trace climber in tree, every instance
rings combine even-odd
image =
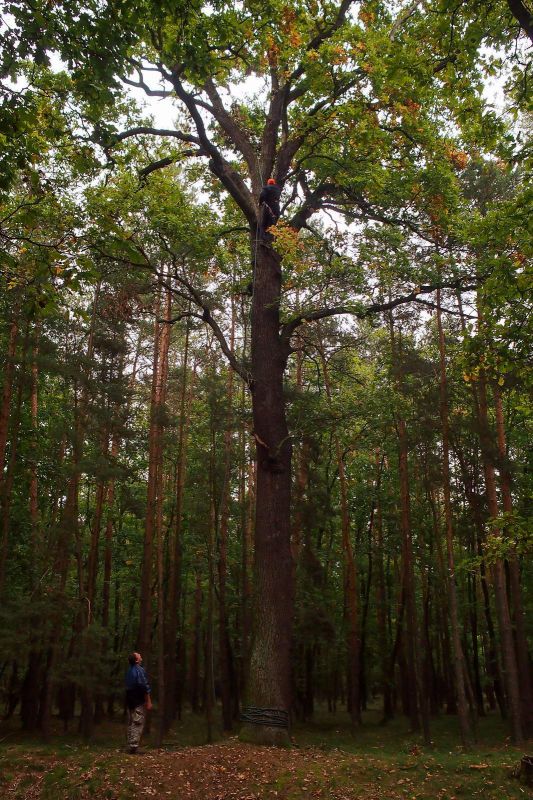
[[[279,205],[281,190],[273,178],[269,178],[265,186],[263,186],[259,199],[260,209],[259,238],[263,240],[267,240],[267,229],[276,224],[280,215],[280,205]]]

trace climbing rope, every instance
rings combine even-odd
[[[287,711],[280,709],[274,709],[254,707],[244,707],[240,718],[243,723],[288,729],[289,725],[289,716]]]

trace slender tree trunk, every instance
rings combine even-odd
[[[252,586],[250,577],[252,572],[253,558],[253,541],[255,498],[256,472],[256,461],[248,456],[245,438],[243,434],[242,450],[243,466],[242,504],[241,559],[242,578],[241,583],[241,618],[242,630],[241,641],[244,687],[247,683],[250,658],[250,645],[252,625]]]
[[[260,245],[257,250],[252,308],[252,407],[257,456],[257,476],[254,565],[254,626],[247,696],[249,705],[255,708],[275,710],[281,717],[288,715],[291,705],[290,678],[290,655],[293,609],[292,561],[290,547],[291,443],[286,420],[283,378],[289,350],[281,339],[279,307],[281,284],[280,258],[274,250]],[[241,738],[259,743],[287,745],[289,741],[288,729],[253,722],[248,720],[241,729]],[[252,254],[255,250],[255,229],[252,233]]]
[[[503,683],[498,658],[496,642],[496,636],[491,607],[486,565],[485,566],[483,544],[485,536],[480,497],[475,490],[467,468],[465,458],[460,448],[455,444],[455,452],[461,467],[462,479],[466,498],[472,514],[475,530],[475,541],[476,553],[480,560],[479,573],[480,583],[483,600],[483,607],[488,640],[485,650],[487,672],[493,683],[493,691],[497,701],[502,718],[507,718],[507,707],[506,700],[503,690]],[[477,409],[477,395],[473,393],[474,404]]]
[[[175,522],[169,546],[169,581],[166,632],[167,643],[166,648],[167,669],[166,684],[166,705],[165,724],[167,730],[175,716],[177,688],[176,644],[181,591],[182,532],[183,514],[183,501],[186,472],[186,452],[190,410],[193,394],[195,372],[188,383],[190,326],[187,321],[184,350],[179,416],[179,430],[175,494]]]
[[[164,429],[163,414],[166,402],[168,371],[168,356],[170,341],[170,324],[163,323],[160,338],[158,360],[158,376],[156,394],[155,424],[156,428],[155,479],[155,534],[157,574],[157,616],[158,620],[157,643],[158,689],[158,712],[159,716],[156,735],[156,746],[161,746],[165,728],[165,721],[167,713],[165,706],[166,693],[165,688],[165,606],[164,583],[163,502],[163,452],[164,444],[163,439]],[[169,320],[171,316],[172,295],[170,285],[166,293],[164,312],[164,318]]]
[[[437,320],[439,340],[440,368],[440,411],[442,434],[442,463],[444,504],[448,571],[447,581],[449,608],[452,636],[455,683],[457,693],[459,725],[463,747],[469,750],[472,740],[472,732],[468,712],[464,679],[464,659],[461,644],[453,543],[454,536],[452,515],[450,481],[449,452],[449,419],[445,345],[440,306],[441,299],[440,290],[437,290]]]
[[[82,639],[85,631],[91,626],[95,618],[96,585],[98,568],[99,545],[107,486],[105,480],[99,479],[96,490],[94,518],[92,522],[90,543],[88,559],[86,589],[85,594],[81,597],[82,605],[80,611],[78,638]],[[80,692],[81,705],[80,722],[80,732],[87,741],[92,735],[94,718],[94,700],[92,688],[83,685]],[[102,438],[102,455],[105,459],[108,455],[109,441],[109,432],[106,428]],[[84,641],[79,641],[82,652],[85,648]]]
[[[232,730],[233,712],[232,692],[233,686],[232,651],[230,638],[227,605],[227,561],[229,518],[229,506],[231,487],[231,474],[233,430],[232,418],[233,412],[233,370],[229,369],[227,378],[226,399],[228,406],[228,414],[224,434],[224,472],[220,513],[220,523],[218,533],[218,578],[219,642],[220,680],[222,707],[223,730],[228,731]],[[230,339],[230,351],[234,350],[235,320],[235,306],[232,298],[232,313]]]
[[[11,436],[11,451],[6,474],[0,473],[1,530],[2,534],[0,545],[0,602],[4,591],[6,566],[7,562],[10,526],[10,514],[15,470],[17,461],[24,383],[24,376],[29,334],[29,328],[27,324],[24,339],[20,369],[18,376],[17,396],[13,414]]]
[[[520,581],[520,568],[516,552],[513,548],[509,555],[509,565],[511,596],[514,613],[515,639],[523,724],[526,735],[533,730],[533,705],[531,679],[531,670]],[[513,510],[511,487],[511,475],[509,471],[504,419],[501,395],[498,385],[494,384],[493,389],[496,417],[496,426],[498,450],[500,465],[499,471],[503,509],[506,514],[512,514]]]
[[[297,465],[295,481],[294,513],[293,518],[291,541],[291,546],[293,561],[293,566],[295,570],[299,560],[304,537],[303,526],[304,515],[303,512],[304,496],[308,480],[309,452],[310,448],[308,439],[304,438],[299,449],[297,457]],[[296,378],[295,382],[297,391],[301,392],[303,388],[303,363],[302,344],[299,336],[296,357]]]
[[[51,720],[55,682],[55,672],[58,659],[65,600],[65,592],[70,564],[70,554],[72,541],[79,545],[79,503],[78,494],[81,475],[80,466],[83,455],[85,433],[87,425],[88,393],[86,383],[78,395],[78,387],[75,382],[73,393],[74,397],[74,429],[72,441],[71,476],[67,485],[65,502],[60,517],[54,550],[52,574],[56,577],[51,593],[56,605],[52,616],[45,681],[43,688],[40,715],[40,724],[45,740],[49,739],[51,731]],[[90,365],[93,355],[95,331],[100,290],[100,282],[95,290],[86,356],[87,363]],[[82,603],[84,596],[80,563],[79,568],[79,598]]]
[[[402,579],[404,590],[406,617],[406,631],[405,644],[409,693],[409,714],[412,731],[419,731],[421,715],[425,742],[430,745],[429,720],[426,707],[427,697],[423,686],[419,659],[417,614],[416,605],[414,563],[411,524],[410,495],[408,464],[408,443],[406,421],[400,416],[397,421],[400,492],[402,548]],[[392,317],[390,324],[393,361],[397,364],[397,380],[399,391],[403,393],[403,382],[401,342],[397,349],[395,339]]]
[[[216,435],[213,429],[211,435],[210,466],[210,499],[207,536],[207,557],[208,579],[205,648],[205,672],[204,711],[206,716],[207,732],[207,743],[211,743],[213,739],[214,681],[214,590],[215,577],[214,554],[214,544],[217,525],[216,494],[215,463],[215,441]]]
[[[31,389],[30,400],[31,424],[32,452],[29,463],[30,480],[29,495],[29,505],[32,537],[32,586],[35,590],[37,576],[39,571],[43,554],[42,550],[41,531],[38,496],[37,455],[39,443],[38,438],[38,366],[37,361],[39,350],[39,341],[40,329],[37,323],[34,332],[33,355],[31,370]]]
[[[442,586],[441,599],[438,610],[442,663],[441,673],[442,677],[442,692],[446,702],[446,714],[455,714],[457,710],[456,696],[452,675],[454,670],[452,657],[448,624],[448,619],[450,615],[448,589],[448,572],[443,553],[440,524],[442,516],[439,508],[437,491],[432,489],[427,477],[427,496],[431,511],[438,568],[440,582]],[[426,464],[426,471],[430,465]]]
[[[378,644],[381,679],[381,684],[383,695],[383,721],[385,722],[393,718],[393,711],[391,687],[394,682],[390,673],[389,650],[386,615],[387,597],[384,567],[384,545],[381,488],[381,476],[384,464],[384,458],[377,449],[376,454],[377,480],[376,485],[376,518],[374,528],[374,543],[375,553],[374,560],[376,567],[376,616],[378,635]]]
[[[156,512],[159,436],[158,416],[160,411],[159,403],[161,386],[159,361],[163,328],[169,327],[162,326],[159,321],[161,299],[158,293],[155,304],[154,340],[151,395],[150,404],[150,424],[148,444],[148,475],[146,517],[145,522],[141,583],[139,629],[137,639],[137,649],[143,656],[145,664],[149,662],[152,618],[152,583],[154,535]]]
[[[199,709],[200,667],[201,625],[202,627],[202,594],[201,577],[199,564],[196,564],[195,579],[194,601],[191,636],[192,637],[191,654],[189,669],[189,678],[190,700],[191,708],[194,713],[198,713]]]
[[[5,459],[8,433],[10,409],[13,387],[13,380],[15,365],[15,359],[17,340],[19,328],[18,323],[18,318],[14,318],[11,322],[4,370],[2,390],[2,397],[0,407],[0,486],[4,479]]]
[[[335,447],[340,490],[341,522],[344,587],[344,605],[346,616],[346,628],[348,663],[348,686],[349,694],[348,703],[352,726],[358,726],[361,722],[360,667],[361,649],[357,568],[351,537],[351,529],[349,511],[348,488],[342,452],[338,437],[335,433],[333,437]],[[331,389],[325,355],[321,349],[321,357],[324,380],[328,400],[331,404]]]
[[[504,671],[504,681],[508,705],[512,739],[517,744],[523,742],[522,720],[518,674],[511,620],[506,590],[504,566],[502,558],[496,558],[491,569],[495,596]],[[482,455],[484,468],[485,484],[489,514],[494,519],[498,517],[498,506],[494,465],[491,456],[492,449],[491,445],[486,392],[486,382],[484,370],[480,370],[478,386],[478,406]]]

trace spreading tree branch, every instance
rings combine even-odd
[[[128,138],[139,135],[150,135],[164,137],[176,138],[184,142],[196,144],[200,144],[199,138],[178,130],[166,129],[161,129],[148,126],[136,126],[136,127],[126,130],[113,136],[112,143],[114,145]]]
[[[451,282],[420,285],[407,294],[399,296],[387,302],[381,303],[373,303],[369,305],[356,308],[343,305],[326,308],[317,309],[308,313],[301,314],[281,326],[281,338],[285,347],[290,351],[290,340],[293,334],[300,325],[305,322],[311,322],[338,315],[351,315],[360,319],[364,319],[378,313],[381,313],[411,302],[424,302],[419,296],[429,294],[439,289],[452,289],[464,291],[469,291],[475,289],[477,285],[463,285],[461,278]]]
[[[209,138],[194,95],[186,90],[181,80],[177,69],[169,73],[160,65],[166,76],[173,84],[177,97],[184,103],[195,125],[200,144],[210,158],[209,165],[211,172],[216,175],[243,212],[251,227],[255,227],[257,223],[257,215],[256,206],[252,194],[241,177],[225,159],[220,151]]]

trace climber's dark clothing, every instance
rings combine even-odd
[[[268,206],[276,220],[279,219],[280,213],[280,205],[279,205],[281,190],[279,186],[274,184],[272,185],[265,185],[262,189],[259,200],[260,205],[265,204]]]
[[[270,226],[275,225],[279,218],[280,214],[280,199],[281,191],[280,187],[274,184],[268,185],[263,186],[259,199],[260,207],[260,221],[259,225],[260,231],[260,238],[265,238],[266,231]]]

